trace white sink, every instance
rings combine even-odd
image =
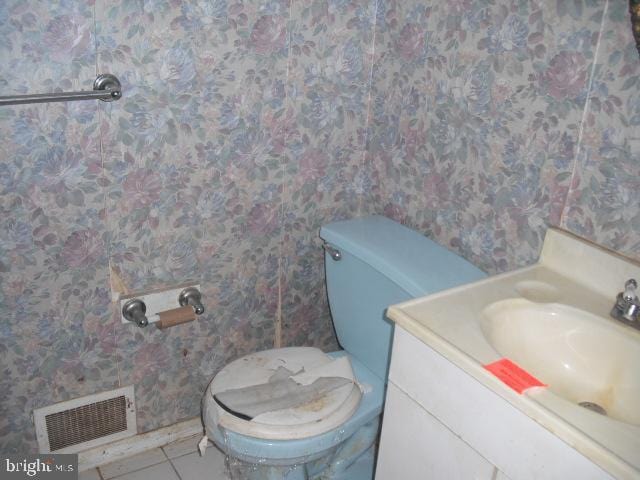
[[[512,298],[495,302],[483,309],[480,320],[480,327],[487,340],[499,354],[510,359],[547,385],[550,391],[569,401],[596,410],[601,407],[610,418],[633,425],[640,425],[640,342],[611,321],[585,311],[560,303],[537,303],[521,298]]]
[[[539,261],[534,265],[390,307],[387,316],[439,354],[601,467],[614,478],[640,480],[640,331],[610,318],[609,314],[628,278],[640,279],[640,263],[620,256],[562,231],[548,229]],[[527,389],[521,394],[483,367],[504,357],[510,359],[549,387]],[[605,414],[596,413],[596,405],[604,410]]]

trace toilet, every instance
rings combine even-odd
[[[290,347],[257,352],[235,360],[220,370],[208,386],[202,401],[203,420],[207,436],[228,456],[232,478],[277,480],[324,479],[372,480],[374,472],[376,440],[379,432],[392,340],[392,325],[384,314],[386,306],[484,278],[483,272],[465,260],[416,232],[382,216],[333,222],[321,228],[320,237],[325,241],[325,270],[330,309],[338,340],[343,350],[327,353],[313,347]],[[221,396],[237,393],[241,404],[243,399],[252,401],[256,395],[242,395],[278,380],[300,388],[311,388],[329,379],[340,379],[330,390],[317,392],[309,402],[290,405],[291,396],[282,396],[283,404],[255,405],[254,417],[239,413],[220,401]]]

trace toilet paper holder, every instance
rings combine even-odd
[[[201,301],[201,293],[197,288],[193,287],[188,287],[181,291],[178,297],[178,301],[179,305],[183,307],[188,305],[192,307],[196,315],[201,315],[204,311],[204,307]]]
[[[196,315],[200,315],[204,313],[205,309],[202,303],[202,296],[198,285],[194,286],[189,286],[185,288],[168,290],[130,297],[122,300],[121,305],[122,323],[134,323],[139,327],[146,327],[149,323],[153,323],[160,320],[159,314],[163,312],[176,308],[175,300],[171,300],[171,297],[175,299],[178,291],[177,302],[180,307],[190,306]],[[149,310],[152,314],[147,316]]]
[[[141,299],[136,298],[128,300],[123,306],[122,309],[122,316],[129,321],[137,324],[138,327],[143,327],[147,326],[149,322],[146,313],[146,305]]]

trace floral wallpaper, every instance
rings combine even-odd
[[[374,179],[371,200],[382,213],[415,227],[492,273],[533,263],[538,256],[547,226],[560,226],[634,258],[640,258],[640,186],[637,129],[639,59],[633,42],[625,0],[533,1],[466,1],[436,2],[390,0],[380,4],[376,26],[376,59],[374,68],[367,157]]]
[[[32,409],[123,385],[135,384],[139,431],[146,431],[198,415],[200,396],[211,377],[228,361],[248,352],[280,345],[313,345],[329,350],[337,348],[326,297],[319,226],[333,220],[379,212],[412,226],[493,273],[534,262],[548,225],[558,225],[629,256],[640,259],[640,193],[638,63],[624,0],[531,1],[519,0],[429,2],[425,0],[232,0],[197,1],[11,0],[0,3],[0,94],[89,89],[97,72],[114,72],[124,84],[124,99],[114,103],[84,102],[4,107],[0,109],[0,378],[0,452],[36,451]],[[116,294],[179,284],[192,280],[202,285],[206,313],[198,321],[163,331],[120,324],[112,300]]]
[[[363,163],[374,22],[374,3],[270,0],[191,2],[70,1],[44,2],[15,0],[0,4],[0,90],[3,94],[88,89],[97,72],[113,72],[123,82],[124,98],[111,104],[85,102],[0,108],[1,155],[0,168],[0,301],[3,318],[0,330],[0,452],[36,450],[31,414],[34,408],[123,385],[135,384],[139,431],[145,431],[198,415],[201,394],[212,376],[234,357],[276,345],[315,345],[330,351],[337,348],[327,306],[318,229],[323,223],[360,214],[359,191],[353,184]],[[202,285],[206,313],[197,321],[164,331],[120,324],[111,301],[117,291],[135,292],[192,281]]]
[[[100,155],[99,112],[96,102],[78,102],[71,104],[44,104],[29,106],[4,107],[0,109],[0,296],[0,450],[4,452],[35,451],[35,433],[30,417],[32,409],[58,401],[118,386],[115,330],[111,321],[108,260],[109,233],[104,218],[103,166]],[[69,2],[58,4],[14,1],[0,3],[0,90],[3,95],[89,88],[95,76],[96,59],[93,8],[89,2]]]
[[[621,0],[609,3],[602,31],[597,60],[591,82],[588,107],[585,112],[581,144],[574,167],[571,187],[566,203],[561,226],[580,235],[635,259],[640,259],[640,65],[631,30],[626,28],[629,18],[627,2]]]
[[[329,315],[324,282],[323,248],[318,233],[321,226],[333,219],[351,218],[364,211],[362,196],[366,181],[363,170],[369,88],[371,77],[375,3],[369,0],[335,1],[313,0],[297,0],[292,2],[290,29],[291,39],[287,88],[286,137],[284,157],[283,262],[282,303],[283,343],[293,345],[304,344],[310,338],[322,344],[332,341],[334,335]],[[320,323],[303,319],[324,319]]]

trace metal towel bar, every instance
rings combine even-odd
[[[107,102],[115,101],[120,99],[122,95],[122,91],[120,81],[114,75],[106,73],[98,75],[93,85],[93,91],[86,91],[40,94],[24,95],[0,96],[0,106],[38,103],[61,102],[85,100],[101,100]]]

